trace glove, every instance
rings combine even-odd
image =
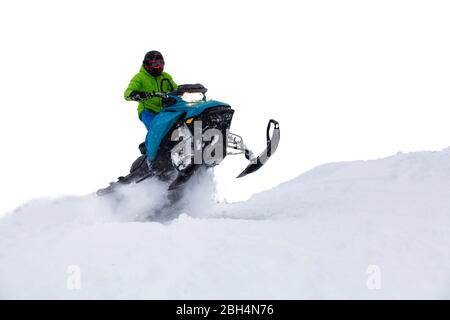
[[[152,97],[154,93],[150,92],[132,91],[129,96],[131,100],[136,101],[142,101]]]

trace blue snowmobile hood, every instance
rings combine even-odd
[[[181,119],[186,120],[190,118],[194,118],[202,114],[205,110],[216,107],[226,107],[231,108],[228,104],[215,100],[192,102],[186,102],[178,97],[173,97],[177,101],[175,104],[165,108],[158,114],[152,122],[149,129],[151,145],[147,147],[147,156],[152,162],[156,158],[159,148],[161,142],[164,137],[177,122]]]

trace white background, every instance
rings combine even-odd
[[[0,213],[13,209],[31,198],[89,193],[124,174],[138,153],[137,145],[144,139],[145,129],[137,118],[136,103],[123,101],[123,92],[132,76],[138,71],[144,54],[151,49],[161,50],[166,60],[166,69],[178,84],[201,82],[207,87],[212,98],[230,103],[236,111],[231,131],[244,135],[249,146],[258,151],[264,147],[265,126],[270,117],[281,122],[282,140],[276,155],[257,174],[238,180],[233,178],[247,165],[243,158],[228,159],[216,170],[222,196],[230,200],[244,199],[254,193],[290,179],[315,166],[332,161],[378,158],[401,151],[436,150],[449,146],[450,66],[450,4],[446,1],[214,1],[18,1],[0,3],[0,153]]]

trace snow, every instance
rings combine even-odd
[[[215,183],[211,172],[190,183],[189,198],[184,197],[177,208],[170,212],[176,216],[162,221],[151,221],[158,212],[167,212],[163,183],[149,182],[123,189],[121,199],[99,198],[92,194],[81,197],[33,200],[0,219],[0,298],[115,299],[129,298],[144,299],[273,299],[334,298],[381,299],[450,298],[450,148],[437,152],[420,152],[396,155],[378,160],[332,163],[320,166],[292,180],[267,191],[255,195],[247,201],[235,203],[218,202],[215,198]],[[74,265],[79,271],[79,288],[67,287]],[[376,287],[371,286],[374,269],[377,273]]]

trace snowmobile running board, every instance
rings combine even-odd
[[[252,152],[244,146],[244,153],[247,159],[251,162],[237,177],[238,178],[243,177],[260,169],[268,160],[275,152],[278,146],[280,139],[280,132],[279,123],[275,120],[271,119],[268,124],[266,134],[266,141],[267,145],[265,150],[257,157],[254,157]],[[274,128],[271,138],[270,135],[270,130],[273,124]]]

